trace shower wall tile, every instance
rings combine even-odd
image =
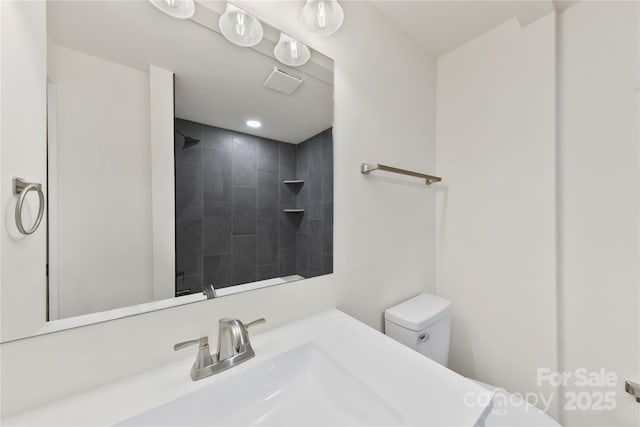
[[[308,151],[309,142],[307,141],[296,146],[296,159],[297,175],[297,179],[305,180],[305,183],[308,178],[308,170],[309,172],[308,163],[308,157],[309,149]]]
[[[257,280],[264,280],[279,277],[281,276],[280,271],[280,267],[278,263],[273,265],[259,266],[258,269]]]
[[[231,260],[231,254],[225,255],[204,256],[204,277],[203,285],[213,285],[215,289],[233,285],[232,280],[231,269],[232,265]]]
[[[209,126],[201,125],[202,131],[203,149],[213,149],[222,151],[231,152],[232,148],[233,133],[227,130]]]
[[[319,201],[318,202],[322,200],[322,189],[321,172],[310,172],[308,178],[309,200]]]
[[[280,163],[286,162],[287,163],[296,163],[296,145],[292,144],[280,143],[279,148],[279,157]]]
[[[274,219],[278,218],[279,208],[279,178],[277,173],[259,172],[258,185],[258,218],[263,219],[269,218]]]
[[[308,225],[309,217],[308,213],[309,207],[309,192],[307,188],[303,188],[298,195],[297,200],[297,207],[304,210],[304,213],[298,215],[300,224],[297,230],[299,234],[308,234]],[[306,181],[305,184],[306,187]]]
[[[322,272],[320,268],[309,266],[307,276],[305,276],[310,278],[312,277],[316,277],[322,275]]]
[[[233,187],[232,192],[232,214],[233,218],[232,231],[232,235],[255,235],[257,230],[257,188],[251,188]]]
[[[230,254],[231,250],[232,222],[232,204],[221,202],[208,202],[204,204],[203,218],[204,217],[203,245],[204,256]]]
[[[293,162],[287,162],[281,161],[279,165],[280,180],[284,182],[286,180],[294,180],[298,179],[297,174],[295,161]],[[295,190],[296,190],[295,186],[290,188],[291,192],[295,194]]]
[[[295,248],[296,244],[296,234],[299,227],[302,215],[298,214],[289,214],[282,212],[280,216],[280,239],[279,244],[280,248]]]
[[[297,245],[296,268],[296,273],[304,277],[309,277],[309,264],[308,259],[309,249],[308,245],[309,243],[309,239],[307,234],[298,233],[297,238]]]
[[[231,262],[232,268],[232,284],[239,284],[253,282],[257,280],[257,240],[255,235],[250,235],[246,236],[233,236],[232,245],[232,258]]]
[[[325,203],[329,202],[333,202],[333,173],[328,173],[325,171],[323,171],[322,176],[322,201]],[[331,171],[333,168],[331,165]]]
[[[327,255],[333,255],[333,228],[331,224],[323,222],[322,220],[321,225],[321,242],[322,240],[321,250],[322,254]]]
[[[297,206],[305,211],[297,230],[297,273],[305,277],[311,277],[332,272],[333,250],[333,146],[331,128],[303,142],[296,147],[296,165],[298,178],[305,180],[304,186],[297,195]]]
[[[308,245],[309,249],[308,256],[308,260],[310,267],[321,268],[322,262],[322,244],[321,221],[317,220],[309,220],[309,240]]]
[[[258,140],[258,171],[265,172],[278,173],[279,155],[279,147],[280,143],[275,141],[262,138]]]
[[[310,172],[308,175],[308,183],[309,189],[306,215],[311,220],[321,220],[322,187],[321,178],[321,173],[319,172]],[[317,146],[320,144],[315,144],[311,146]]]
[[[201,164],[180,163],[176,163],[175,167],[176,181],[176,220],[199,219],[202,214],[202,168]]]
[[[329,202],[331,203],[323,203],[322,206],[322,218],[323,224],[332,225],[333,225],[333,203]]]
[[[203,160],[202,164],[204,185],[204,200],[209,202],[218,201],[231,202],[231,153],[219,150],[203,149]]]
[[[333,143],[332,138],[331,129],[328,129],[320,134],[319,139],[321,140],[322,148],[322,158],[323,166],[333,165]]]
[[[314,137],[309,145],[307,157],[308,159],[308,170],[310,174],[318,173],[322,172],[322,141],[318,137]]]
[[[176,266],[177,272],[181,272],[187,275],[202,275],[202,219],[189,220],[181,220],[176,222]]]
[[[234,134],[232,148],[232,186],[237,187],[257,187],[258,172],[257,167],[258,147],[257,138],[252,136],[239,134]]]
[[[258,222],[257,244],[258,248],[258,266],[278,264],[279,262],[279,224],[277,219],[260,219]]]
[[[296,184],[285,184],[284,181],[295,179],[296,175],[295,167],[295,163],[283,162],[285,163],[280,163],[280,171],[278,183],[279,189],[279,203],[281,209],[290,208],[295,208],[297,195],[302,187],[304,185]]]
[[[324,254],[322,256],[323,263],[322,268],[322,274],[329,274],[333,273],[333,256]]]
[[[296,247],[295,245],[289,248],[280,248],[280,276],[282,277],[297,274],[296,269]]]

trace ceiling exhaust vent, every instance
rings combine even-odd
[[[302,78],[291,74],[275,66],[273,70],[264,82],[264,86],[273,90],[287,95],[291,95],[303,82]]]

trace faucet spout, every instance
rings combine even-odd
[[[250,342],[248,332],[249,327],[266,322],[264,318],[256,320],[245,325],[240,320],[229,318],[224,318],[219,320],[219,332],[217,348],[218,352],[212,356],[209,352],[208,340],[206,336],[196,340],[188,341],[174,345],[174,350],[179,350],[188,346],[197,344],[200,346],[198,355],[196,361],[192,367],[191,376],[194,381],[200,379],[210,376],[228,369],[254,357],[255,353]]]
[[[226,360],[240,353],[240,343],[242,331],[239,320],[228,318],[219,319],[219,333],[217,351],[217,355],[218,361]]]
[[[224,318],[219,321],[218,357],[218,361],[222,361],[242,353],[249,352],[253,352],[249,338],[248,331],[248,327],[267,322],[264,318],[258,319],[245,325],[240,320],[228,318]]]

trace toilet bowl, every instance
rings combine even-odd
[[[426,356],[446,367],[449,353],[450,329],[450,313],[451,303],[445,299],[434,295],[426,294],[421,294],[385,311],[385,333],[390,337]],[[493,410],[485,420],[485,426],[489,427],[502,426],[561,426],[546,414],[517,395],[512,394],[503,389],[473,380],[493,394]]]

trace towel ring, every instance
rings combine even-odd
[[[37,183],[29,183],[18,177],[13,177],[13,194],[20,194],[16,203],[15,214],[15,219],[16,225],[20,233],[24,235],[29,235],[34,233],[37,229],[42,221],[45,209],[45,200],[41,184]],[[25,229],[22,219],[22,210],[24,201],[27,195],[31,191],[36,191],[39,199],[39,206],[36,221],[30,229]]]

